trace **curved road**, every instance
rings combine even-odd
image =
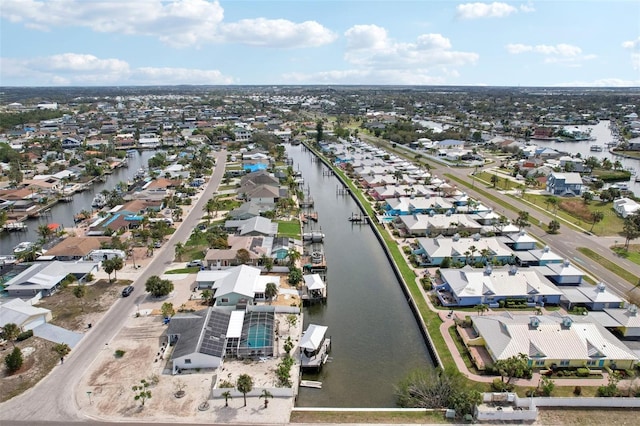
[[[92,327],[65,360],[65,364],[56,366],[52,372],[32,389],[0,405],[0,423],[4,424],[7,420],[19,421],[29,424],[36,421],[78,422],[87,420],[78,409],[78,405],[75,398],[77,386],[86,369],[96,357],[121,329],[139,301],[145,297],[144,286],[146,281],[151,275],[161,275],[174,258],[173,247],[177,241],[186,241],[202,215],[204,205],[217,189],[224,175],[227,151],[215,152],[216,166],[212,176],[197,202],[193,206],[180,225],[161,250],[157,251],[155,257],[146,268],[141,269],[133,284],[138,289],[134,293],[135,297],[119,298],[99,322]]]

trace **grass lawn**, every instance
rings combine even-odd
[[[287,221],[281,220],[275,221],[278,225],[278,236],[283,237],[288,237],[297,239],[301,239],[301,229],[300,222],[296,220]]]
[[[592,250],[588,248],[582,247],[578,247],[578,251],[617,275],[634,285],[638,283],[638,277],[633,274],[625,269],[621,266],[604,258]]]
[[[612,249],[618,256],[623,257],[637,264],[640,264],[640,244],[635,245],[629,245],[629,249],[625,250],[624,246],[614,246]]]
[[[163,273],[167,274],[189,274],[196,273],[201,269],[198,267],[187,267],[183,268],[176,269],[170,270],[168,270]]]
[[[484,171],[476,174],[475,173],[476,181],[479,180],[489,184],[491,189],[498,190],[507,190],[518,189],[524,185],[524,182],[516,182],[508,178],[506,178],[501,174],[490,173]],[[491,180],[493,176],[497,176],[498,180],[494,186]]]

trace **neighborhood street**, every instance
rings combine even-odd
[[[216,165],[209,183],[202,191],[198,200],[194,203],[183,221],[163,247],[155,252],[154,257],[147,266],[140,269],[132,284],[136,289],[131,297],[119,299],[102,318],[99,322],[92,327],[65,360],[65,364],[56,366],[51,373],[32,389],[0,405],[0,422],[5,425],[7,420],[19,421],[24,424],[31,424],[35,421],[79,422],[87,420],[78,409],[76,388],[82,376],[101,350],[113,350],[108,344],[120,330],[129,316],[133,315],[137,304],[146,297],[144,286],[148,278],[153,275],[161,275],[174,258],[174,244],[180,241],[185,242],[203,214],[203,207],[219,186],[225,171],[226,151],[215,152]]]

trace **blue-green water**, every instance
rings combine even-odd
[[[318,375],[305,375],[304,379],[323,381],[322,389],[300,388],[298,406],[345,407],[395,407],[394,386],[412,370],[433,364],[419,328],[398,282],[382,249],[369,226],[352,224],[348,219],[352,213],[360,212],[351,197],[336,194],[337,179],[332,176],[323,176],[322,171],[327,169],[320,161],[312,161],[312,154],[305,152],[301,146],[289,146],[286,151],[294,161],[293,167],[300,170],[315,202],[314,210],[318,212],[318,223],[313,225],[317,230],[320,226],[325,236],[324,247],[328,268],[327,277],[328,299],[326,304],[303,308],[305,329],[309,322],[328,326],[328,335],[333,339],[330,360]]]

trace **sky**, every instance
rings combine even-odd
[[[640,0],[599,0],[462,2],[453,0],[292,0],[288,1],[252,0],[2,0],[0,4],[0,86],[84,86],[205,85],[440,85],[640,87]]]

